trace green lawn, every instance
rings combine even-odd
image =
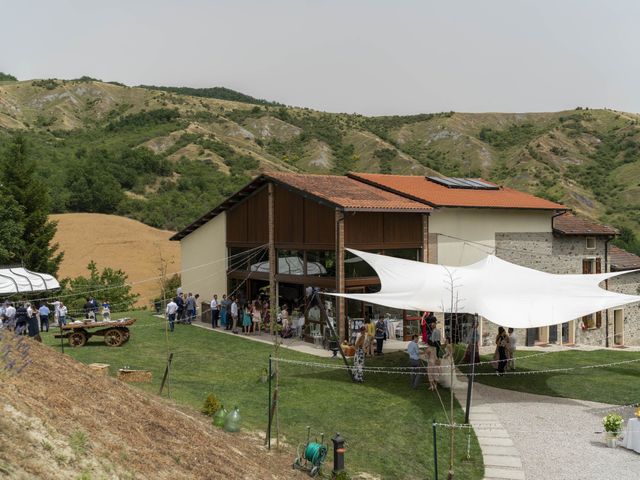
[[[328,437],[339,431],[347,441],[345,461],[349,472],[370,472],[389,479],[433,478],[433,449],[431,421],[446,422],[442,406],[436,395],[424,388],[411,390],[407,375],[366,374],[364,385],[353,384],[344,371],[313,368],[282,364],[280,411],[280,431],[286,442],[293,445],[305,440],[307,424],[312,427],[312,432],[325,432]],[[227,407],[239,406],[245,428],[264,432],[267,421],[268,386],[258,381],[260,374],[267,365],[272,346],[191,326],[177,325],[175,332],[169,335],[168,348],[175,354],[170,384],[171,399],[199,409],[208,393],[214,392]],[[111,375],[124,366],[148,369],[153,372],[153,383],[139,387],[157,394],[167,355],[164,322],[146,313],[136,312],[137,323],[133,326],[131,340],[122,347],[108,348],[101,341],[101,337],[93,337],[85,347],[73,349],[65,347],[64,352],[85,363],[97,362],[111,364]],[[456,429],[455,473],[457,478],[480,479],[483,475],[482,457],[475,437],[471,436],[471,461],[466,461],[467,433]],[[443,429],[438,429],[438,450],[440,477],[444,479],[449,453],[446,442],[449,434]],[[367,365],[408,365],[405,353],[387,354],[381,359],[367,359]],[[280,349],[284,358],[327,363],[337,362],[287,350]],[[60,349],[60,342],[50,333],[43,336],[46,343]],[[463,422],[463,415],[457,404],[456,422]],[[449,391],[441,390],[444,402],[448,405]]]
[[[637,362],[608,367],[569,370],[565,372],[556,372],[521,375],[507,375],[500,377],[493,375],[477,376],[476,380],[481,383],[500,388],[545,395],[586,400],[620,405],[640,402],[640,352],[629,352],[605,349],[593,351],[568,350],[533,357],[529,359],[523,358],[538,352],[528,351],[518,351],[516,358],[517,372],[544,370],[604,364],[639,359]],[[487,363],[477,368],[476,372],[493,373],[493,369]],[[482,361],[491,360],[490,356],[481,356]]]

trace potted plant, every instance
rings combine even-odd
[[[615,448],[617,444],[617,439],[621,432],[622,425],[624,420],[623,420],[622,416],[616,413],[610,413],[603,418],[603,426],[605,430],[605,441],[608,447]]]

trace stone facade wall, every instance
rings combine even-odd
[[[623,311],[624,327],[624,345],[630,346],[635,345],[640,345],[640,303],[636,303],[620,307]],[[630,295],[640,295],[640,272],[634,272],[615,277],[609,280],[609,290]],[[614,344],[613,340],[614,330],[614,311],[612,308],[609,312],[609,325],[610,345]]]

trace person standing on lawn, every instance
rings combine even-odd
[[[222,299],[220,303],[220,326],[227,330],[229,329],[230,321],[230,313],[229,311],[231,302],[224,293]]]
[[[66,324],[66,318],[68,311],[67,307],[66,306],[62,301],[59,301],[58,312],[58,322],[59,326],[65,326]]]
[[[364,348],[366,337],[366,328],[363,326],[361,326],[356,338],[354,346],[356,351],[355,350],[354,365],[354,371],[353,378],[355,382],[362,383],[364,380],[363,376],[364,372],[365,357]]]
[[[442,348],[442,335],[441,331],[437,327],[437,322],[435,316],[429,325],[428,339],[426,344],[428,344],[427,349],[433,353],[434,358],[438,358],[443,355]]]
[[[26,304],[20,304],[16,310],[15,317],[15,335],[24,335],[25,331],[26,331],[28,319],[27,306]]]
[[[39,320],[38,318],[39,314],[39,310],[34,310],[29,303],[26,304],[27,310],[27,318],[28,316],[27,325],[27,332],[29,337],[37,341],[42,342],[39,332]]]
[[[177,303],[173,300],[172,300],[167,304],[166,309],[166,314],[169,325],[169,328],[172,333],[174,330],[174,326],[178,309],[178,307]]]
[[[498,363],[497,375],[504,375],[507,363],[507,354],[509,347],[509,337],[505,331],[504,327],[499,327],[497,336],[495,341],[499,360]]]
[[[253,303],[251,313],[252,311],[252,323],[253,333],[259,335],[260,333],[260,326],[262,318],[261,311],[261,305],[258,299],[255,299]]]
[[[211,321],[212,328],[218,328],[218,323],[220,312],[220,303],[219,305],[217,294],[214,294],[210,303]]]
[[[174,298],[174,302],[177,306],[176,316],[176,320],[181,323],[184,319],[185,309],[185,304],[182,293],[181,293]]]
[[[238,322],[238,318],[239,310],[237,300],[235,296],[233,296],[231,306],[230,305],[231,320],[232,326],[231,324],[231,329],[234,334],[238,334],[237,328]]]
[[[48,332],[49,330],[49,320],[50,310],[46,305],[45,303],[41,303],[40,308],[39,306],[40,322],[40,327],[41,331],[45,331]]]
[[[420,353],[418,345],[418,335],[412,335],[412,339],[407,348],[407,353],[409,354],[410,364],[412,368],[411,379],[411,385],[413,389],[418,388],[419,382],[419,376],[417,368],[420,366]]]
[[[385,338],[386,332],[386,325],[383,318],[379,318],[376,323],[375,326],[376,351],[375,354],[378,355],[383,355],[382,348],[383,350],[383,343]]]
[[[60,300],[57,300],[52,303],[52,304],[54,307],[54,321],[57,323],[55,324],[59,324],[59,314],[61,302]]]
[[[195,318],[196,310],[196,302],[195,298],[191,292],[189,292],[185,301],[185,309],[186,313],[185,318],[185,324],[191,324]]]
[[[3,325],[10,331],[14,331],[15,327],[16,317],[16,309],[12,303],[8,303],[5,309],[5,320]]]
[[[508,369],[515,370],[515,358],[517,346],[517,338],[515,332],[513,328],[509,328],[508,330],[509,342],[509,346],[508,357],[509,355]]]

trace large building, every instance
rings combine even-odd
[[[208,298],[213,294],[233,293],[246,301],[255,298],[273,282],[278,305],[285,304],[305,315],[307,334],[317,333],[322,328],[317,315],[308,315],[305,302],[310,287],[339,292],[373,292],[379,290],[379,280],[367,264],[344,249],[351,248],[433,263],[455,266],[471,264],[492,253],[517,264],[555,273],[594,273],[609,268],[609,243],[616,233],[614,229],[582,220],[566,212],[567,208],[562,205],[478,179],[469,179],[353,173],[346,176],[265,173],[171,238],[181,242],[183,288]],[[614,312],[603,312],[560,326],[520,332],[521,342],[530,344],[547,342],[604,344],[607,330],[621,314]],[[407,314],[360,302],[339,300],[327,303],[330,316],[336,318],[341,337],[349,336],[350,320],[389,313],[393,317],[406,319]],[[470,322],[469,316],[461,315],[446,320],[447,334],[457,340],[465,337]],[[480,325],[485,343],[490,343],[497,326],[485,320]],[[620,291],[633,288],[625,283]]]

